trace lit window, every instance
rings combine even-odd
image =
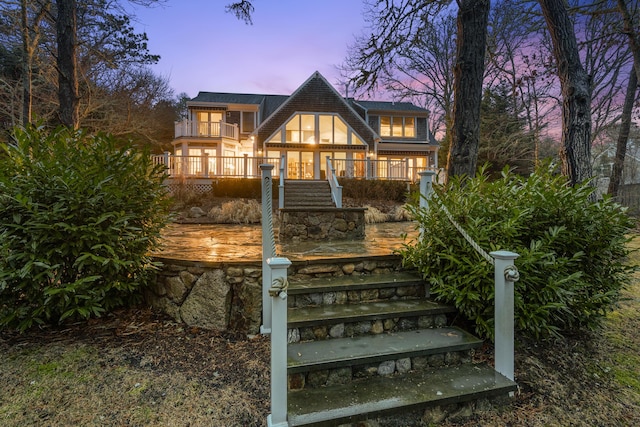
[[[413,117],[405,117],[404,120],[404,137],[410,138],[414,138],[415,136],[415,118]]]
[[[402,117],[380,116],[380,136],[385,137],[396,137],[415,138],[415,117]]]
[[[383,136],[391,136],[391,117],[387,116],[383,116],[381,117],[380,118],[380,135]]]

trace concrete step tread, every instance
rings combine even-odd
[[[517,389],[516,383],[496,372],[491,366],[466,364],[457,366],[442,368],[421,372],[412,372],[407,376],[374,377],[341,385],[318,388],[311,388],[288,393],[288,418],[289,426],[310,426],[333,425],[420,407],[451,404],[487,397],[504,395]]]
[[[323,323],[330,323],[353,322],[364,320],[376,320],[397,317],[431,315],[447,313],[452,313],[456,311],[454,307],[443,305],[432,301],[420,299],[400,299],[351,304],[339,304],[293,308],[288,308],[288,324],[289,328],[319,325]]]
[[[290,280],[288,293],[292,295],[310,293],[343,291],[405,286],[419,285],[423,283],[422,277],[415,273],[406,271],[387,274],[350,275],[320,278],[314,278],[303,280]]]
[[[376,363],[381,361],[441,353],[449,351],[459,351],[477,348],[483,344],[482,340],[463,330],[456,327],[444,327],[432,329],[423,329],[373,335],[367,335],[350,338],[339,338],[327,340],[293,343],[288,345],[288,372],[292,373],[322,369],[328,369],[359,364]]]

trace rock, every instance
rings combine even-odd
[[[179,277],[174,276],[167,278],[166,283],[166,295],[171,301],[181,303],[186,294],[188,289],[183,282],[183,280]]]
[[[194,218],[199,218],[205,216],[206,216],[206,214],[202,208],[198,207],[191,207],[189,211],[189,217]]]
[[[333,338],[339,338],[344,337],[345,327],[344,323],[340,323],[331,327],[329,331],[329,335]]]
[[[231,309],[231,287],[225,279],[225,274],[221,269],[204,273],[196,282],[190,294],[188,295],[180,309],[180,316],[182,320],[190,326],[197,326],[205,329],[224,330],[228,327]]]
[[[385,361],[379,364],[378,369],[378,375],[384,376],[385,375],[390,375],[394,373],[395,372],[395,368],[396,366],[395,361],[391,360],[389,361]]]
[[[396,368],[399,373],[405,373],[411,370],[411,359],[409,358],[402,358],[404,359],[399,359],[395,361]]]

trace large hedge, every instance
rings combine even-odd
[[[63,128],[50,132],[34,127],[15,130],[10,143],[2,147],[0,158],[0,326],[25,329],[34,324],[60,322],[67,318],[85,318],[102,313],[130,302],[140,295],[139,288],[147,283],[157,266],[150,258],[150,252],[160,243],[160,231],[167,221],[168,203],[162,183],[164,175],[161,167],[154,167],[148,154],[127,145],[123,146],[107,135],[89,136],[80,131],[70,131]]]
[[[493,338],[494,312],[494,284],[493,267],[471,247],[446,217],[443,206],[447,208],[455,219],[485,251],[508,250],[520,254],[515,263],[520,273],[520,280],[515,283],[515,327],[528,336],[545,337],[583,328],[595,328],[608,309],[618,301],[620,290],[629,282],[633,268],[626,264],[628,254],[626,234],[634,224],[623,208],[608,198],[595,202],[588,200],[594,189],[587,184],[570,187],[564,177],[554,174],[551,166],[547,165],[528,177],[520,177],[505,169],[500,179],[490,181],[484,173],[467,180],[454,179],[446,186],[433,186],[436,196],[431,200],[429,209],[411,208],[424,232],[419,240],[405,246],[402,252],[405,264],[417,267],[430,282],[432,293],[439,300],[455,305],[466,318],[475,323],[476,331],[483,336]]]

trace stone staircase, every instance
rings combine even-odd
[[[288,295],[288,426],[331,426],[388,416],[401,412],[507,395],[516,389],[516,384],[498,373],[490,366],[472,363],[473,351],[482,345],[482,340],[452,325],[455,309],[429,300],[429,286],[416,274],[401,271],[379,274],[318,278],[290,277]]]
[[[285,180],[284,187],[284,208],[335,208],[336,206],[332,199],[330,186],[327,180]]]

